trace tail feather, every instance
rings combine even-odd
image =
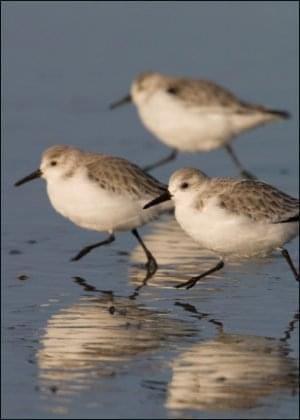
[[[266,114],[267,113],[283,119],[287,119],[291,118],[291,114],[287,111],[279,110],[265,109]]]
[[[281,220],[277,222],[276,223],[276,224],[283,223],[290,223],[299,221],[299,212],[298,214],[290,217],[286,219]]]
[[[283,119],[287,119],[291,118],[291,114],[287,111],[283,110],[279,110],[271,109],[267,107],[261,105],[253,104],[246,102],[241,102],[242,107],[240,110],[241,113],[247,113],[251,112],[252,113],[256,113],[265,114],[266,116]]]

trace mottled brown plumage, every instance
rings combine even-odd
[[[97,183],[102,188],[108,191],[122,195],[130,195],[136,198],[142,198],[145,194],[154,195],[160,194],[168,188],[150,175],[145,172],[136,165],[122,158],[101,154],[85,152],[70,146],[59,145],[47,150],[47,158],[51,161],[60,158],[62,163],[68,159],[69,164],[67,170],[64,174],[64,178],[69,178],[74,175],[75,171],[80,167],[87,171],[88,179]]]
[[[147,194],[151,195],[160,194],[165,191],[167,187],[132,163],[124,159],[107,155],[98,154],[86,155],[83,163],[85,164],[88,172],[88,178],[98,183],[100,187],[109,191],[122,195],[130,195],[136,198],[140,198]]]
[[[211,197],[218,197],[219,205],[223,208],[232,213],[243,215],[248,217],[252,220],[257,222],[261,221],[273,223],[282,223],[291,218],[299,217],[299,200],[288,195],[280,191],[276,188],[260,181],[250,180],[239,180],[227,178],[223,179],[220,178],[216,179],[211,179],[207,188],[198,198],[202,204]],[[199,206],[197,202],[194,205]]]
[[[251,103],[241,100],[234,94],[230,91],[222,86],[210,80],[198,79],[179,78],[156,73],[146,72],[138,76],[135,82],[139,90],[143,90],[147,84],[149,78],[157,76],[156,85],[156,89],[162,88],[171,95],[184,103],[187,108],[216,108],[220,107],[228,113],[241,114],[262,113],[271,114],[280,118],[289,118],[289,113],[285,111],[279,111],[270,109],[261,105]]]

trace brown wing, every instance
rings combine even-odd
[[[136,165],[124,159],[116,157],[101,155],[96,159],[94,154],[90,163],[87,163],[88,177],[99,184],[103,188],[109,191],[117,193],[121,195],[130,195],[138,198],[142,198],[146,196],[158,196],[168,188],[150,175],[146,173]]]
[[[275,117],[287,119],[291,115],[286,111],[270,109],[261,105],[253,104],[240,100],[230,91],[212,81],[206,80],[171,79],[168,86],[167,91],[170,94],[185,102],[187,106],[196,108],[201,107],[221,108],[228,113],[249,114],[258,113],[262,114],[264,113],[272,115]]]
[[[231,108],[236,110],[244,107],[241,101],[233,94],[221,86],[213,82],[205,80],[174,79],[174,81],[170,81],[167,89],[168,93],[185,102],[189,106],[193,106],[198,107],[202,105],[206,107],[222,107]]]
[[[227,210],[236,214],[241,213],[254,221],[265,221],[271,223],[286,223],[299,220],[299,200],[294,198],[267,184],[257,181],[246,180],[234,184],[231,191],[220,193],[220,205]]]

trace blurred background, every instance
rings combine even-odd
[[[281,258],[233,268],[188,293],[163,286],[170,268],[175,272],[181,255],[173,256],[171,245],[162,280],[153,281],[157,287],[149,287],[138,296],[139,304],[158,313],[166,313],[181,326],[168,319],[166,331],[180,330],[178,340],[162,330],[151,351],[111,368],[109,375],[90,377],[103,366],[93,354],[88,365],[89,383],[80,389],[77,375],[69,377],[77,398],[68,390],[61,396],[58,391],[64,384],[63,376],[51,376],[51,370],[61,371],[63,358],[51,365],[40,362],[53,357],[51,351],[45,356],[48,344],[54,345],[51,325],[65,325],[57,321],[66,310],[74,321],[70,328],[77,328],[78,311],[87,292],[73,277],[83,278],[99,289],[112,289],[119,296],[128,296],[143,268],[136,258],[126,256],[136,245],[129,235],[122,234],[115,245],[92,254],[77,265],[69,264],[68,259],[85,244],[96,242],[99,235],[76,228],[56,214],[48,203],[44,182],[38,181],[16,190],[13,186],[15,181],[37,169],[42,151],[53,144],[69,144],[89,150],[123,156],[143,166],[167,154],[168,149],[143,128],[132,105],[111,112],[108,108],[110,103],[126,94],[134,77],[140,72],[150,70],[181,76],[210,79],[226,87],[243,99],[292,112],[291,120],[256,129],[236,139],[235,149],[245,167],[262,179],[297,197],[299,188],[299,9],[296,1],[130,2],[81,1],[73,2],[27,2],[1,2],[2,41],[2,211],[3,386],[3,415],[8,418],[96,418],[109,416],[153,418],[167,417],[214,418],[242,418],[251,411],[253,418],[298,418],[297,400],[292,384],[263,392],[260,377],[251,383],[258,391],[248,405],[216,404],[206,401],[177,404],[170,392],[173,358],[191,346],[216,335],[215,326],[207,321],[199,333],[199,320],[173,302],[187,302],[222,322],[231,333],[245,334],[245,338],[260,336],[281,340],[290,322],[294,322],[288,352],[293,359],[284,364],[294,367],[297,357],[296,325],[298,300],[293,279]],[[218,150],[204,154],[180,154],[176,161],[153,172],[155,176],[166,182],[173,171],[181,166],[196,166],[213,176],[237,176],[236,170],[224,151]],[[166,247],[159,225],[148,241],[155,256],[155,246]],[[88,355],[76,350],[71,371],[84,365]],[[83,335],[78,339],[83,349],[93,346],[93,338]],[[97,321],[99,307],[87,299],[91,317]],[[296,261],[299,251],[295,240],[290,249]],[[106,321],[108,332],[121,328]],[[156,345],[165,334],[168,347]],[[198,259],[194,249],[192,266],[196,270]],[[57,357],[62,357],[68,344],[64,342]],[[289,391],[279,399],[277,392],[282,388]],[[145,339],[157,330],[154,322]],[[150,226],[143,230],[146,240],[151,230]],[[134,309],[134,318],[141,312]],[[266,400],[258,401],[259,394]],[[130,354],[139,354],[134,348]]]

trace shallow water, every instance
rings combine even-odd
[[[161,268],[145,287],[140,287],[145,277],[143,254],[131,235],[124,233],[111,246],[95,251],[75,264],[68,260],[86,244],[98,241],[99,234],[78,229],[55,213],[48,202],[43,182],[36,182],[15,190],[13,182],[37,168],[42,150],[55,143],[64,143],[126,157],[142,165],[152,162],[167,153],[167,149],[144,130],[131,106],[111,113],[107,108],[108,104],[126,93],[132,77],[141,70],[154,69],[171,73],[211,78],[232,89],[243,98],[289,110],[295,117],[290,121],[266,126],[241,137],[234,146],[244,165],[259,177],[294,195],[298,192],[298,21],[297,4],[292,2],[249,2],[149,3],[25,3],[9,2],[2,6],[3,47],[2,124],[3,212],[2,227],[2,418],[298,418],[298,302],[297,285],[282,258],[278,256],[244,262],[234,261],[219,273],[204,279],[189,292],[172,287],[214,264],[215,257],[200,249],[180,230],[173,218],[165,218],[140,230]],[[212,175],[237,175],[229,159],[222,150],[200,155],[180,155],[175,162],[155,171],[154,175],[165,181],[174,169],[184,166],[197,166]],[[299,260],[298,244],[296,240],[287,246],[294,260]]]

